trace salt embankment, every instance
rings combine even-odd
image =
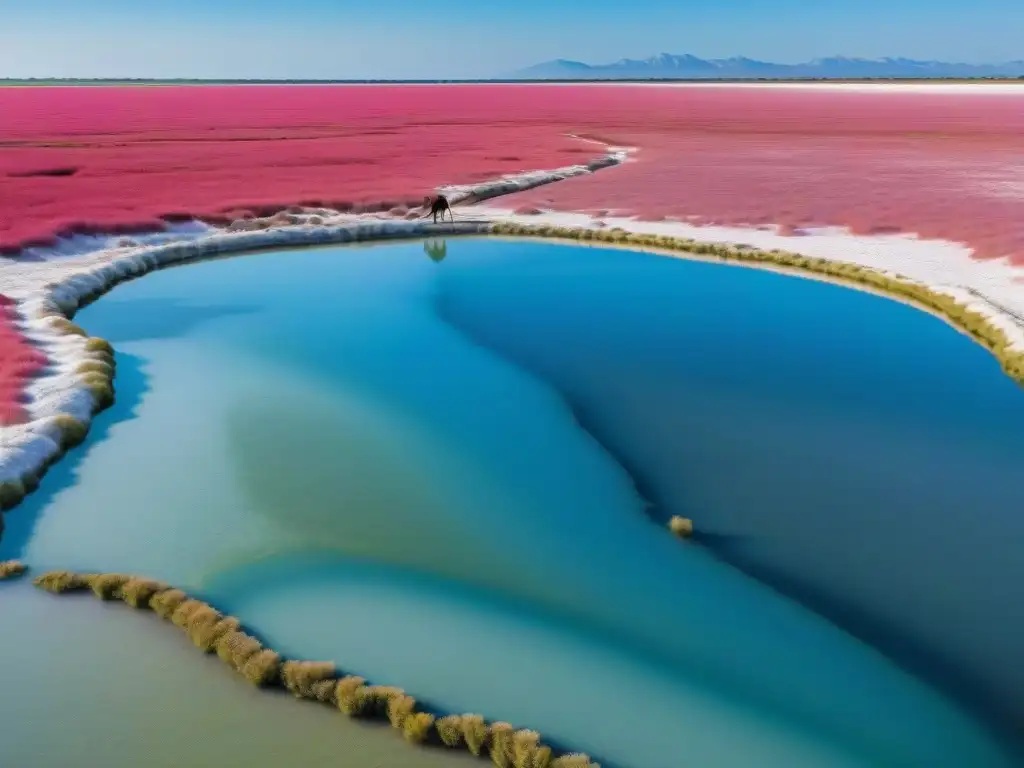
[[[120,282],[166,265],[223,254],[262,249],[416,236],[435,233],[462,234],[483,233],[490,224],[484,218],[437,225],[420,218],[349,214],[323,208],[282,212],[265,219],[238,219],[225,229],[198,222],[179,223],[172,231],[135,237],[80,235],[51,247],[24,250],[18,259],[0,259],[0,295],[5,303],[0,325],[0,357],[3,361],[4,422],[0,427],[0,507],[9,508],[34,488],[49,463],[82,439],[94,413],[112,402],[114,371],[113,353],[104,340],[92,339],[70,320],[77,308]],[[510,175],[478,184],[442,187],[453,203],[479,200],[585,174],[622,162],[624,151],[610,151],[586,164]]]
[[[738,246],[737,250],[780,251],[863,267],[881,275],[911,282],[954,300],[960,311],[980,315],[1002,340],[996,354],[1024,352],[1024,292],[1019,289],[1020,272],[1005,260],[977,261],[965,246],[904,235],[855,236],[836,228],[807,229],[799,238],[787,236],[778,227],[754,229],[694,225],[676,221],[643,221],[632,218],[534,210],[527,212],[475,205],[460,208],[457,221],[437,224],[418,218],[344,213],[326,208],[300,208],[261,219],[239,219],[225,229],[190,221],[166,233],[136,238],[89,236],[28,253],[29,259],[0,261],[0,294],[6,296],[6,324],[12,341],[4,356],[18,365],[13,382],[1,391],[8,393],[7,413],[23,412],[20,422],[0,427],[0,504],[10,508],[33,489],[46,466],[83,437],[93,414],[113,400],[114,362],[109,346],[68,321],[80,304],[90,301],[121,281],[160,267],[216,255],[266,249],[429,235],[486,234],[499,224],[594,232],[618,229],[630,240],[625,247],[657,247],[656,237]],[[626,161],[631,150],[609,147],[607,154],[587,164],[507,176],[478,184],[441,187],[452,202],[468,204],[592,173]],[[788,265],[742,258],[744,265],[776,268]],[[695,256],[690,247],[674,248],[679,256]],[[46,356],[46,367],[39,370],[39,352]],[[22,391],[16,384],[18,375],[28,382]],[[820,269],[816,277],[829,278]]]

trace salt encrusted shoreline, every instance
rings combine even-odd
[[[0,508],[10,508],[33,489],[47,466],[83,437],[93,415],[112,401],[113,357],[105,341],[89,338],[68,320],[80,305],[98,297],[118,283],[158,268],[219,255],[264,249],[428,236],[488,234],[497,230],[510,234],[545,235],[545,228],[567,233],[586,233],[585,240],[604,239],[611,228],[624,234],[610,243],[662,251],[657,238],[739,246],[737,252],[782,250],[833,262],[844,262],[954,299],[958,305],[981,316],[1005,338],[1005,350],[1024,354],[1024,290],[1013,281],[1022,274],[1004,261],[976,261],[962,245],[903,236],[854,237],[834,229],[809,230],[797,239],[770,231],[720,227],[699,227],[676,221],[646,222],[621,218],[598,219],[578,212],[519,215],[502,209],[474,207],[474,220],[464,220],[466,209],[460,209],[460,220],[437,224],[419,219],[390,219],[377,216],[344,214],[325,209],[306,209],[299,213],[285,213],[260,221],[241,222],[244,228],[221,229],[189,225],[153,238],[108,238],[101,248],[76,255],[59,245],[54,251],[65,254],[50,260],[0,263],[0,293],[16,301],[17,327],[51,360],[48,370],[28,386],[27,424],[0,428]],[[441,187],[453,203],[475,202],[606,168],[627,160],[630,149],[607,147],[607,154],[585,165],[520,174],[476,185]],[[748,266],[779,267],[779,263],[744,258],[736,260]],[[665,246],[681,257],[695,254],[678,244]],[[825,275],[820,269],[808,269],[812,274]],[[522,231],[522,225],[541,231]]]
[[[282,214],[260,221],[242,220],[226,230],[196,223],[174,226],[166,233],[136,237],[78,237],[49,249],[33,249],[27,254],[33,261],[0,259],[0,294],[14,300],[15,327],[50,360],[47,369],[27,386],[26,424],[0,427],[0,510],[12,507],[33,490],[48,466],[84,437],[93,415],[113,401],[114,357],[106,341],[90,338],[69,320],[80,305],[94,299],[118,283],[161,267],[213,256],[268,248],[316,245],[435,234],[474,234],[486,232],[490,223],[482,221],[435,224],[420,220],[383,219],[370,215],[348,215],[327,209],[306,209],[300,214]],[[606,147],[604,154],[585,164],[512,175],[478,184],[440,187],[453,204],[482,200],[589,173],[624,162],[628,150]]]

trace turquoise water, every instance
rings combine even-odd
[[[328,658],[375,681],[398,684],[446,711],[473,711],[528,727],[613,765],[642,768],[689,762],[704,766],[1009,766],[984,728],[931,686],[918,682],[877,651],[724,561],[715,539],[705,547],[676,541],[650,519],[664,511],[625,441],[616,445],[609,427],[643,411],[665,431],[693,408],[707,416],[710,391],[745,407],[715,411],[720,445],[768,441],[751,415],[796,399],[785,387],[763,384],[779,369],[809,393],[806,410],[787,409],[792,429],[813,429],[830,400],[809,383],[809,375],[842,380],[863,399],[845,427],[856,432],[871,409],[861,356],[836,354],[831,375],[793,317],[800,314],[785,286],[800,283],[824,347],[834,320],[813,291],[838,292],[871,315],[900,307],[876,298],[787,278],[633,253],[497,241],[457,240],[439,263],[415,243],[260,254],[161,272],[127,285],[80,313],[76,321],[118,348],[118,405],[100,418],[88,445],[54,470],[36,495],[9,517],[0,555],[22,557],[34,566],[142,572],[201,592],[291,655]],[[605,378],[604,423],[586,412],[555,372]],[[690,386],[669,361],[708,359],[751,334],[762,354],[718,369],[692,364]],[[934,351],[990,375],[967,341],[929,317],[942,331]],[[903,361],[901,327],[885,324],[879,367]],[[680,450],[678,473],[725,478],[724,465],[691,464]],[[801,555],[817,541],[787,518],[772,535],[796,537]],[[677,398],[637,399],[670,373]],[[847,443],[848,433],[836,425],[821,437],[823,454]],[[735,463],[734,485],[749,486],[759,467]],[[681,348],[669,326],[697,318]],[[661,314],[673,292],[692,315]],[[679,445],[652,433],[654,443],[676,451]],[[670,467],[675,457],[667,453],[650,467]],[[751,509],[750,535],[763,536]],[[687,508],[703,529],[703,509]]]
[[[1016,661],[1024,644],[1024,613],[1018,593],[1024,570],[1019,548],[1024,538],[1024,488],[1019,476],[1024,459],[1024,392],[1001,372],[995,359],[936,319],[907,306],[838,287],[751,270],[659,260],[636,270],[628,257],[615,255],[589,263],[587,281],[575,279],[573,253],[554,258],[492,260],[483,268],[448,272],[438,295],[439,312],[465,334],[548,382],[565,396],[584,425],[631,471],[660,522],[675,514],[697,519],[701,543],[721,557],[804,603],[1010,728],[1024,721],[1024,666]]]
[[[204,657],[183,637],[158,621],[118,604],[105,604],[90,597],[58,598],[43,594],[27,581],[0,584],[0,605],[3,617],[0,717],[2,765],[30,768],[283,768],[299,765],[340,765],[363,768],[479,768],[479,762],[459,753],[412,749],[388,727],[368,727],[326,707],[297,705],[292,696],[264,694],[225,670],[217,657]]]

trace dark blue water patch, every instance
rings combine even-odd
[[[479,260],[444,271],[438,289],[437,313],[474,339],[539,375],[562,392],[583,424],[629,469],[662,521],[674,513],[695,519],[700,541],[723,558],[797,599],[1006,724],[1024,722],[1024,668],[1015,660],[1024,642],[1024,608],[1016,594],[1024,569],[1016,548],[1024,536],[1024,486],[1018,480],[1024,457],[1024,395],[987,352],[934,317],[902,304],[851,289],[766,272],[610,250],[581,251],[556,245],[519,250],[481,243]]]

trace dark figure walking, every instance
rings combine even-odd
[[[438,214],[440,213],[442,223],[444,220],[444,212],[447,211],[452,221],[454,221],[454,217],[448,199],[443,195],[438,195],[432,200],[429,196],[424,198],[423,208],[426,209],[429,207],[429,213],[432,214],[434,223],[437,223]]]

